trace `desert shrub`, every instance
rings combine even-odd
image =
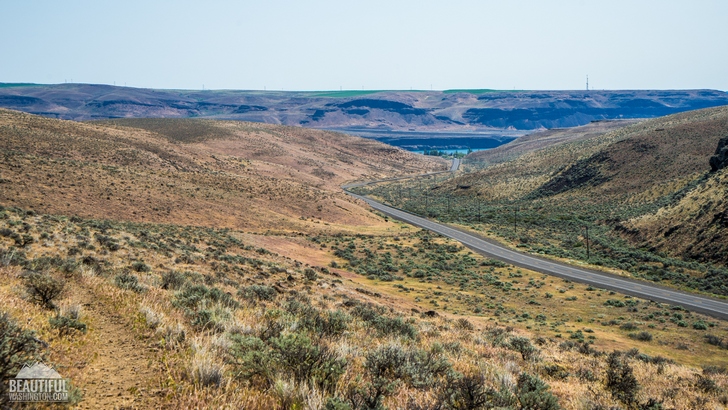
[[[643,331],[643,332],[629,334],[629,337],[636,340],[649,342],[653,339],[653,335],[648,332]]]
[[[663,410],[662,403],[657,400],[653,398],[650,398],[647,402],[643,403],[641,403],[637,406],[638,410]]]
[[[86,333],[87,329],[86,324],[77,319],[69,316],[57,315],[57,316],[49,318],[49,323],[51,327],[58,330],[60,336],[64,336],[69,335],[76,331],[78,331],[82,333]]]
[[[5,266],[11,266],[9,265],[18,266],[25,266],[28,262],[24,252],[18,249],[8,249],[0,248],[0,265]]]
[[[251,302],[260,301],[270,301],[274,300],[278,292],[272,287],[264,285],[252,285],[247,287],[241,288],[238,292],[238,296],[242,297],[242,298]]]
[[[47,274],[32,271],[27,273],[24,275],[26,291],[31,300],[49,309],[55,308],[54,300],[62,294],[65,286],[65,282],[57,279]]]
[[[175,290],[179,289],[183,287],[186,281],[184,274],[174,270],[163,273],[162,278],[161,288],[169,290]]]
[[[543,372],[547,375],[556,379],[565,379],[569,376],[569,372],[562,366],[558,364],[552,363],[554,364],[547,364],[543,366]]]
[[[238,334],[229,336],[232,344],[226,360],[229,364],[233,365],[234,371],[234,377],[252,384],[257,385],[272,382],[272,370],[271,362],[272,360],[268,347],[264,341],[259,338],[252,336]]]
[[[411,323],[407,322],[401,317],[397,317],[391,318],[384,315],[382,310],[376,310],[371,306],[359,303],[353,308],[351,313],[373,326],[381,336],[394,335],[399,335],[407,338],[414,339],[417,337],[417,329]]]
[[[606,306],[621,307],[623,307],[627,305],[623,302],[619,300],[615,299],[610,299],[604,302],[605,307]]]
[[[33,331],[23,329],[10,317],[8,313],[4,312],[0,315],[0,380],[4,380],[0,385],[0,405],[4,407],[7,396],[6,390],[8,385],[4,381],[16,376],[24,364],[38,360],[41,350],[41,342],[35,336]]]
[[[323,410],[352,410],[352,407],[345,401],[339,397],[329,397],[324,405]]]
[[[715,381],[709,377],[702,375],[698,375],[695,384],[696,388],[704,393],[708,394],[718,392],[719,388]]]
[[[208,287],[204,285],[191,285],[177,292],[172,303],[176,307],[186,309],[201,309],[213,304],[219,304],[226,307],[233,308],[238,308],[239,304],[230,294],[226,293],[215,287]]]
[[[299,325],[304,329],[321,336],[338,336],[348,329],[348,323],[351,319],[347,314],[339,310],[322,312],[308,303],[302,303],[298,300],[292,299],[286,305],[286,310],[291,313],[297,316]]]
[[[304,275],[306,279],[312,281],[316,280],[318,276],[314,269],[308,268],[306,268],[304,271]]]
[[[120,249],[120,245],[117,242],[115,238],[101,234],[97,233],[94,236],[98,243],[102,246],[111,251],[116,251]]]
[[[214,307],[195,310],[187,310],[185,313],[189,319],[191,325],[200,330],[211,330],[216,332],[220,332],[224,330],[224,323],[231,319],[231,314],[229,310],[219,305]]]
[[[506,339],[510,334],[512,330],[511,328],[493,327],[488,329],[484,332],[484,336],[495,346],[498,347],[502,347],[507,345]]]
[[[67,258],[58,269],[64,274],[66,278],[72,277],[78,270],[80,266],[80,262],[75,258]]]
[[[259,323],[258,328],[258,336],[263,340],[267,342],[271,339],[280,336],[286,325],[282,322],[283,312],[278,309],[269,309],[265,311],[262,319]]]
[[[380,316],[373,324],[380,334],[387,335],[395,334],[406,338],[413,339],[417,338],[417,331],[413,324],[406,321],[401,317],[390,318],[385,316]]]
[[[340,310],[336,310],[334,311],[328,311],[325,319],[318,328],[317,330],[320,334],[334,336],[342,335],[347,329],[351,318],[347,314]]]
[[[28,261],[25,266],[28,270],[42,272],[46,272],[55,269],[61,269],[64,264],[67,261],[59,256],[39,256],[41,257],[34,258]]]
[[[706,334],[705,337],[706,342],[709,344],[720,347],[726,347],[726,342],[725,344],[722,338],[711,334]]]
[[[137,276],[128,272],[124,272],[115,276],[114,280],[116,285],[117,286],[122,289],[130,290],[139,293],[144,292],[145,290],[144,285],[140,284]]]
[[[708,366],[703,367],[703,373],[704,375],[717,374],[728,374],[728,369],[724,366],[710,365],[706,365]]]
[[[697,330],[706,330],[708,329],[708,325],[704,322],[702,321],[698,321],[693,323],[692,327]]]
[[[443,386],[438,393],[438,401],[444,409],[474,409],[489,408],[496,404],[493,402],[494,391],[486,386],[484,377],[480,374],[475,373],[462,375],[454,373],[448,376]],[[512,404],[510,403],[497,403],[500,404]]]
[[[474,326],[467,319],[463,318],[460,318],[455,321],[454,327],[458,329],[471,331],[474,330]]]
[[[509,339],[508,343],[511,349],[520,353],[524,361],[529,359],[534,358],[538,351],[531,343],[530,339],[523,337],[513,337]]]
[[[621,356],[619,352],[615,351],[608,355],[607,364],[608,366],[606,374],[605,386],[614,398],[627,405],[633,405],[636,401],[636,396],[639,386],[632,369],[626,361]]]
[[[353,409],[380,410],[388,409],[382,405],[382,400],[393,391],[395,383],[386,383],[386,380],[378,380],[374,382],[362,385],[352,384],[348,385],[345,392],[348,408]]]
[[[555,410],[560,409],[557,398],[549,391],[549,386],[536,376],[525,373],[521,373],[517,381],[516,396],[521,409],[538,410]]]
[[[172,302],[173,306],[182,309],[190,321],[191,325],[199,329],[204,330],[223,331],[225,322],[231,318],[230,308],[235,308],[239,307],[238,302],[234,300],[230,294],[222,292],[220,289],[203,285],[194,285],[183,288],[183,290],[177,292]]]
[[[631,322],[627,322],[629,323],[625,323],[620,326],[620,329],[625,330],[636,330],[640,328],[635,324]]]
[[[271,339],[270,344],[272,348],[272,360],[282,373],[292,375],[295,381],[300,383],[306,381],[313,384],[326,391],[332,391],[339,378],[345,371],[346,361],[338,357],[324,345],[315,344],[305,335],[294,333],[283,335],[277,338]]]
[[[593,382],[597,381],[597,377],[596,376],[592,370],[587,368],[579,368],[581,369],[577,370],[576,375],[580,380],[584,381]]]
[[[142,261],[136,261],[132,263],[131,267],[135,272],[144,273],[149,272],[151,271],[151,267]]]
[[[433,387],[438,377],[447,375],[451,370],[451,365],[445,357],[435,351],[426,351],[418,349],[404,349],[397,345],[386,345],[373,350],[367,354],[365,367],[371,376],[372,380],[382,383],[386,381],[401,381],[414,388],[426,388]]]
[[[230,336],[231,346],[226,360],[233,366],[235,377],[253,384],[272,386],[277,374],[289,376],[298,383],[310,383],[325,391],[332,391],[336,383],[345,370],[347,364],[345,360],[337,357],[327,346],[316,343],[303,334],[291,333],[269,339],[267,343],[263,340],[253,336],[237,334]]]

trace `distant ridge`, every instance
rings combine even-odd
[[[58,84],[0,83],[0,107],[59,119],[84,120],[123,118],[201,118],[239,120],[326,129],[341,129],[354,128],[374,130],[432,132],[480,132],[508,129],[525,131],[580,126],[596,120],[650,118],[703,108],[728,105],[728,93],[716,90],[567,90],[545,91],[470,89],[454,89],[442,91],[416,90],[265,91],[247,90],[164,90],[89,84]]]

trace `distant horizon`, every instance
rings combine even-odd
[[[626,88],[604,89],[559,89],[555,88],[531,89],[519,89],[469,88],[427,89],[308,89],[304,90],[284,89],[249,89],[227,88],[206,88],[202,89],[173,87],[172,88],[156,87],[144,87],[140,86],[100,83],[76,82],[48,83],[22,82],[8,82],[0,81],[0,85],[6,86],[41,86],[74,85],[108,86],[110,87],[143,89],[173,91],[177,90],[186,91],[241,91],[264,92],[317,93],[335,93],[358,92],[370,93],[387,92],[468,92],[480,91],[482,95],[489,92],[519,92],[542,91],[582,91],[586,92],[607,91],[673,91],[706,90],[728,92],[728,90],[716,88]]]
[[[58,84],[66,81],[160,89],[267,90],[441,90],[490,88],[498,90],[585,90],[586,75],[593,90],[728,89],[728,53],[721,52],[723,40],[728,38],[728,2],[720,0],[655,0],[598,2],[582,0],[535,1],[455,0],[448,2],[406,0],[392,1],[344,2],[332,0],[246,2],[215,0],[210,2],[129,0],[122,3],[77,0],[70,2],[40,0],[29,2],[0,1],[0,13],[7,17],[0,27],[0,77],[8,82]]]

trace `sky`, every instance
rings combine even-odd
[[[0,0],[0,82],[61,83],[65,82],[111,84],[164,89],[334,90],[525,89],[530,90],[585,89],[588,74],[590,89],[728,89],[728,0],[593,1],[585,0],[496,1],[482,0],[369,0],[153,1],[68,1]]]

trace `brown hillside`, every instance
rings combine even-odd
[[[655,213],[632,219],[626,225],[633,229],[633,239],[640,241],[643,245],[701,261],[716,261],[728,266],[728,195],[728,170],[724,169],[708,177],[706,181],[691,191],[675,204],[662,208]]]
[[[617,199],[642,202],[653,201],[659,197],[678,190],[710,169],[709,162],[721,137],[728,134],[728,108],[723,107],[680,114],[642,122],[589,138],[580,138],[571,142],[532,150],[509,162],[492,165],[481,171],[464,175],[459,183],[465,185],[473,185],[483,194],[489,197],[508,197],[515,198],[535,193],[540,196],[565,199],[576,196],[599,202]]]
[[[190,224],[256,230],[295,230],[311,227],[337,229],[349,225],[372,225],[378,220],[369,211],[343,194],[338,187],[345,181],[444,168],[444,161],[415,155],[372,141],[330,132],[263,124],[201,120],[133,120],[108,123],[81,123],[49,119],[6,110],[0,110],[0,145],[2,149],[0,202],[45,213],[148,222]]]
[[[568,142],[574,142],[594,138],[616,129],[642,121],[643,120],[615,120],[611,121],[596,121],[586,125],[569,128],[558,128],[537,132],[520,137],[509,143],[492,149],[474,152],[467,156],[467,162],[471,164],[494,164],[507,161],[529,152]]]
[[[72,388],[69,406],[80,408],[232,408],[249,409],[332,408],[343,409],[462,408],[468,397],[484,397],[484,407],[543,408],[646,408],[654,402],[671,409],[719,408],[728,404],[727,327],[721,321],[673,307],[543,275],[477,255],[455,242],[396,221],[382,219],[340,193],[343,181],[443,168],[441,160],[415,156],[374,142],[333,133],[270,125],[192,120],[135,120],[80,124],[0,110],[0,326],[3,342],[25,340],[23,349],[9,361],[10,349],[0,348],[0,370],[11,376],[34,355],[57,368]],[[581,150],[557,148],[574,161],[597,152],[627,134],[615,133],[608,138],[580,141]],[[624,400],[609,383],[615,373],[629,375],[626,385],[635,396]],[[554,157],[541,156],[554,175],[560,172]],[[5,385],[0,383],[0,407],[6,407]],[[393,183],[419,185],[415,178]]]

